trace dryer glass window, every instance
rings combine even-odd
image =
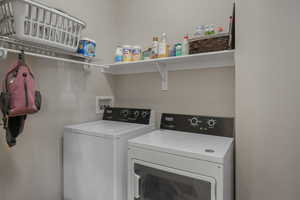
[[[181,175],[171,172],[166,171],[135,163],[134,165],[135,177],[135,185],[136,183],[135,190],[135,200],[212,200],[211,195],[212,190],[212,186],[211,182],[199,179]]]

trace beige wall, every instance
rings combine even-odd
[[[232,4],[233,0],[162,0],[119,0],[119,13],[120,41],[119,39],[120,44],[129,44],[133,45],[138,44],[144,46],[152,45],[152,36],[160,36],[163,32],[167,33],[168,39],[171,43],[181,42],[186,33],[194,33],[197,26],[204,24],[214,24],[217,26],[223,26],[227,32],[229,24],[229,17],[232,13]]]
[[[148,73],[136,75],[122,75],[114,76],[115,85],[116,103],[117,106],[130,106],[149,107],[154,109],[157,113],[157,122],[159,122],[160,113],[164,112],[223,116],[234,117],[234,68],[230,67],[220,69],[205,69],[169,72],[169,91],[161,91],[161,83],[159,73]],[[177,0],[120,0],[119,12],[120,14],[120,44],[126,44],[147,46],[151,45],[152,36],[161,36],[162,31],[167,33],[169,42],[173,43],[181,41],[185,33],[194,33],[196,26],[203,24],[213,24],[225,27],[228,31],[228,19],[232,12],[232,0],[191,0],[187,1]]]
[[[159,125],[160,118],[160,114],[164,112],[171,113],[196,114],[231,117],[234,116],[234,67],[223,67],[225,68],[213,69],[191,70],[178,71],[169,73],[169,91],[161,91],[161,83],[159,73],[149,73],[130,75],[119,75],[114,77],[115,85],[116,104],[119,106],[142,107],[148,107],[154,109],[157,113],[156,117],[157,125]]]
[[[103,74],[97,69],[93,69],[89,72],[83,72],[81,66],[42,59],[28,57],[27,61],[32,67],[43,95],[43,106],[41,112],[28,118],[24,133],[19,137],[17,146],[12,149],[8,149],[5,144],[4,130],[1,130],[0,139],[0,200],[19,200],[23,199],[38,200],[58,200],[62,198],[62,153],[61,138],[64,125],[93,120],[100,118],[95,113],[95,95],[116,95],[116,105],[138,107],[152,107],[159,113],[164,112],[193,113],[198,114],[224,116],[234,116],[234,68],[193,70],[177,72],[171,72],[169,76],[169,91],[164,92],[160,90],[160,81],[158,73],[141,74],[137,75],[119,76],[113,79],[109,76]],[[71,13],[87,22],[88,27],[84,35],[95,39],[98,45],[97,53],[102,63],[111,63],[117,42],[134,44],[136,42],[142,45],[150,44],[152,36],[166,31],[171,42],[180,40],[185,32],[191,32],[199,24],[213,23],[225,26],[228,17],[231,13],[231,4],[230,0],[223,1],[219,0],[208,1],[191,0],[187,3],[179,0],[158,1],[136,0],[91,0],[87,1],[71,0],[43,0],[43,2]],[[0,77],[3,77],[8,66],[15,61],[16,55],[11,54],[7,60],[0,62]],[[162,6],[153,9],[158,3]],[[158,16],[163,15],[166,10],[166,15],[162,17]]]
[[[18,138],[18,145],[12,149],[8,149],[5,143],[4,131],[0,130],[0,200],[57,200],[62,199],[62,157],[61,138],[64,125],[76,123],[96,119],[100,117],[95,115],[95,95],[111,95],[112,93],[110,77],[103,75],[98,69],[94,69],[89,73],[82,72],[82,66],[43,59],[27,58],[27,62],[31,65],[36,76],[41,91],[43,95],[43,106],[41,112],[28,118],[25,130],[22,136]],[[110,62],[114,45],[116,31],[115,16],[115,1],[109,0],[91,0],[87,1],[71,0],[59,0],[53,1],[47,0],[49,4],[62,8],[72,13],[85,20],[88,24],[88,30],[84,34],[90,37],[96,39],[99,44],[98,54],[103,54],[104,62]],[[0,62],[0,77],[3,77],[5,71],[9,65],[15,61],[16,55],[11,54],[7,60]]]
[[[239,200],[294,200],[299,199],[300,193],[300,142],[300,125],[299,121],[300,109],[300,96],[299,87],[300,83],[299,48],[299,42],[300,29],[299,25],[300,11],[300,0],[283,1],[277,0],[253,1],[237,0],[237,45],[236,68],[236,122],[237,126],[236,133],[237,177],[238,194]]]

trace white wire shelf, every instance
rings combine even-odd
[[[26,55],[43,58],[66,62],[83,65],[88,66],[98,67],[102,69],[106,67],[105,66],[101,64],[96,63],[98,60],[94,58],[88,57],[83,56],[83,55],[66,51],[65,51],[55,48],[42,45],[23,41],[8,37],[2,36],[0,36],[0,50],[5,51],[13,53],[20,53],[23,49]],[[4,55],[2,51],[2,55],[0,55],[0,58],[3,58]]]
[[[231,67],[235,66],[235,61],[234,56],[235,50],[226,50],[224,51],[220,51],[196,54],[183,56],[162,58],[156,59],[144,60],[132,62],[124,62],[105,65],[106,67],[103,72],[110,73],[115,75],[128,74],[132,74],[152,72],[159,72],[161,77],[161,90],[168,90],[168,71],[184,70],[193,69],[210,68],[227,67]]]

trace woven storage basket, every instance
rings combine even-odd
[[[226,50],[230,49],[229,41],[230,35],[228,34],[216,34],[218,35],[206,36],[195,38],[190,39],[189,42],[190,54],[194,54],[207,52],[218,51]]]

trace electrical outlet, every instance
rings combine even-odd
[[[96,114],[103,114],[105,108],[108,107],[112,107],[114,102],[114,97],[112,96],[96,96]]]

